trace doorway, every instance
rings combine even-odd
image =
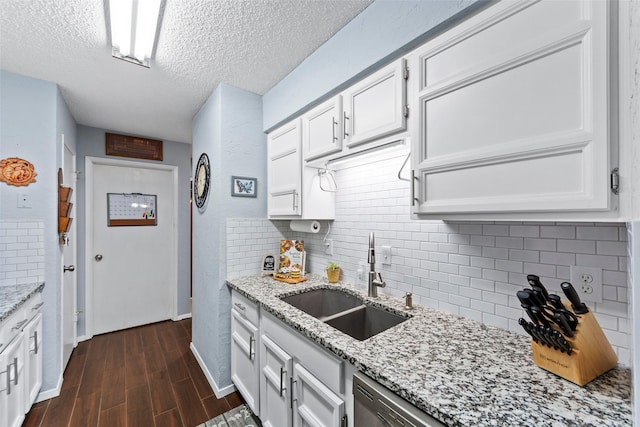
[[[77,344],[77,322],[76,303],[77,299],[76,252],[76,223],[72,221],[69,229],[66,234],[66,242],[62,246],[62,354],[62,371],[64,372],[72,352]],[[64,135],[62,135],[63,159],[63,181],[64,185],[71,188],[71,200],[74,217],[78,214],[74,213],[77,209],[75,190],[76,186],[76,154],[64,143]]]
[[[91,336],[169,319],[176,315],[177,277],[177,167],[139,162],[86,157],[87,178],[86,185],[86,280],[87,334]],[[107,193],[155,195],[157,201],[154,225],[139,225],[109,226]]]

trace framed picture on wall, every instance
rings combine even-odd
[[[235,197],[250,197],[254,198],[257,197],[257,178],[243,177],[235,176],[231,176],[231,195]]]

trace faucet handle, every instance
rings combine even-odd
[[[379,287],[386,287],[386,282],[384,282],[382,278],[380,273],[378,272],[376,273],[378,278],[375,284]]]

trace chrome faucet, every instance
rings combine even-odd
[[[368,276],[368,297],[378,297],[377,290],[378,287],[385,287],[386,283],[382,279],[380,273],[376,273],[375,268],[375,240],[374,233],[370,232],[369,238],[368,261],[370,268]]]

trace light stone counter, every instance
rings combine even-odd
[[[40,282],[36,283],[22,284],[16,285],[0,286],[0,322],[8,317],[37,292],[41,292],[45,286],[44,282]]]
[[[631,426],[631,369],[617,367],[583,387],[578,386],[538,367],[533,363],[530,341],[527,337],[433,309],[416,305],[414,310],[404,311],[404,300],[383,295],[375,299],[366,297],[366,292],[344,283],[331,285],[318,275],[298,285],[290,285],[267,278],[251,276],[231,279],[227,284],[310,339],[351,363],[357,368],[427,413],[452,426]],[[389,310],[411,315],[411,319],[364,341],[358,341],[282,301],[277,297],[322,287],[339,288],[362,297],[370,304],[386,306]]]

